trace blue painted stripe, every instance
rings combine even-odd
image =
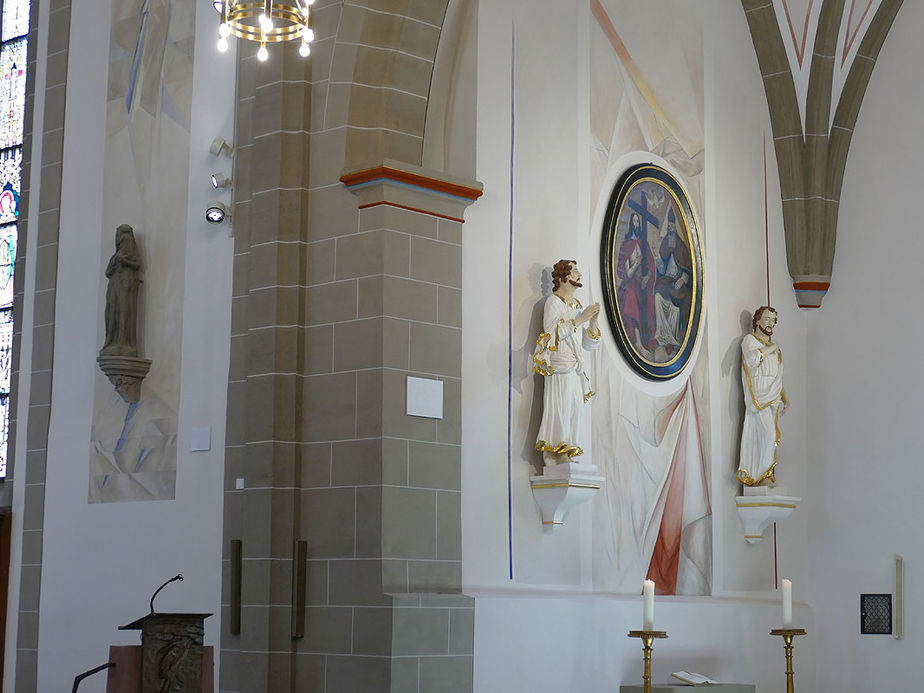
[[[511,54],[510,97],[511,106],[510,111],[511,124],[509,174],[510,187],[509,192],[508,291],[508,391],[507,414],[507,437],[508,533],[508,549],[509,579],[513,581],[512,534],[512,382],[513,358],[512,333],[512,293],[513,271],[514,215],[514,167],[515,143],[515,25],[511,26],[511,38],[512,50]]]

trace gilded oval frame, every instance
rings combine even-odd
[[[688,196],[679,181],[668,170],[653,164],[638,164],[626,170],[613,188],[604,217],[601,242],[601,271],[606,315],[622,354],[637,373],[650,380],[663,381],[678,376],[690,360],[698,339],[702,321],[704,276],[702,246],[698,223]]]

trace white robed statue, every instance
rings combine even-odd
[[[534,357],[534,371],[544,376],[543,414],[535,449],[542,452],[546,466],[568,462],[584,454],[579,439],[579,427],[583,406],[594,394],[584,366],[584,351],[599,348],[601,334],[598,325],[600,306],[597,302],[584,309],[574,295],[575,289],[581,287],[581,275],[574,260],[561,260],[552,267],[553,293],[545,302],[543,320],[543,332],[538,339]]]
[[[780,439],[779,418],[788,408],[790,403],[783,385],[783,362],[779,345],[772,342],[772,333],[777,321],[776,311],[770,306],[761,306],[754,314],[752,321],[753,333],[742,338],[741,349],[742,353],[741,378],[746,408],[740,450],[740,459],[736,479],[746,486],[766,486],[775,484],[775,469],[778,463],[777,450]]]

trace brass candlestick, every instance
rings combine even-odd
[[[665,639],[669,636],[663,631],[633,630],[628,633],[628,637],[640,638],[643,643],[644,669],[643,674],[643,689],[644,693],[651,693],[651,661],[652,647],[654,639]]]
[[[783,637],[786,663],[787,693],[794,693],[794,685],[792,657],[793,645],[793,638],[798,635],[805,635],[806,631],[800,628],[796,629],[788,628],[790,629],[774,629],[770,631],[770,635],[777,635]]]

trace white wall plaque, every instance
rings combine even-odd
[[[193,427],[191,431],[190,451],[208,451],[210,448],[210,427]]]
[[[440,419],[443,419],[443,382],[440,380],[407,376],[407,386],[406,413],[409,415]]]

